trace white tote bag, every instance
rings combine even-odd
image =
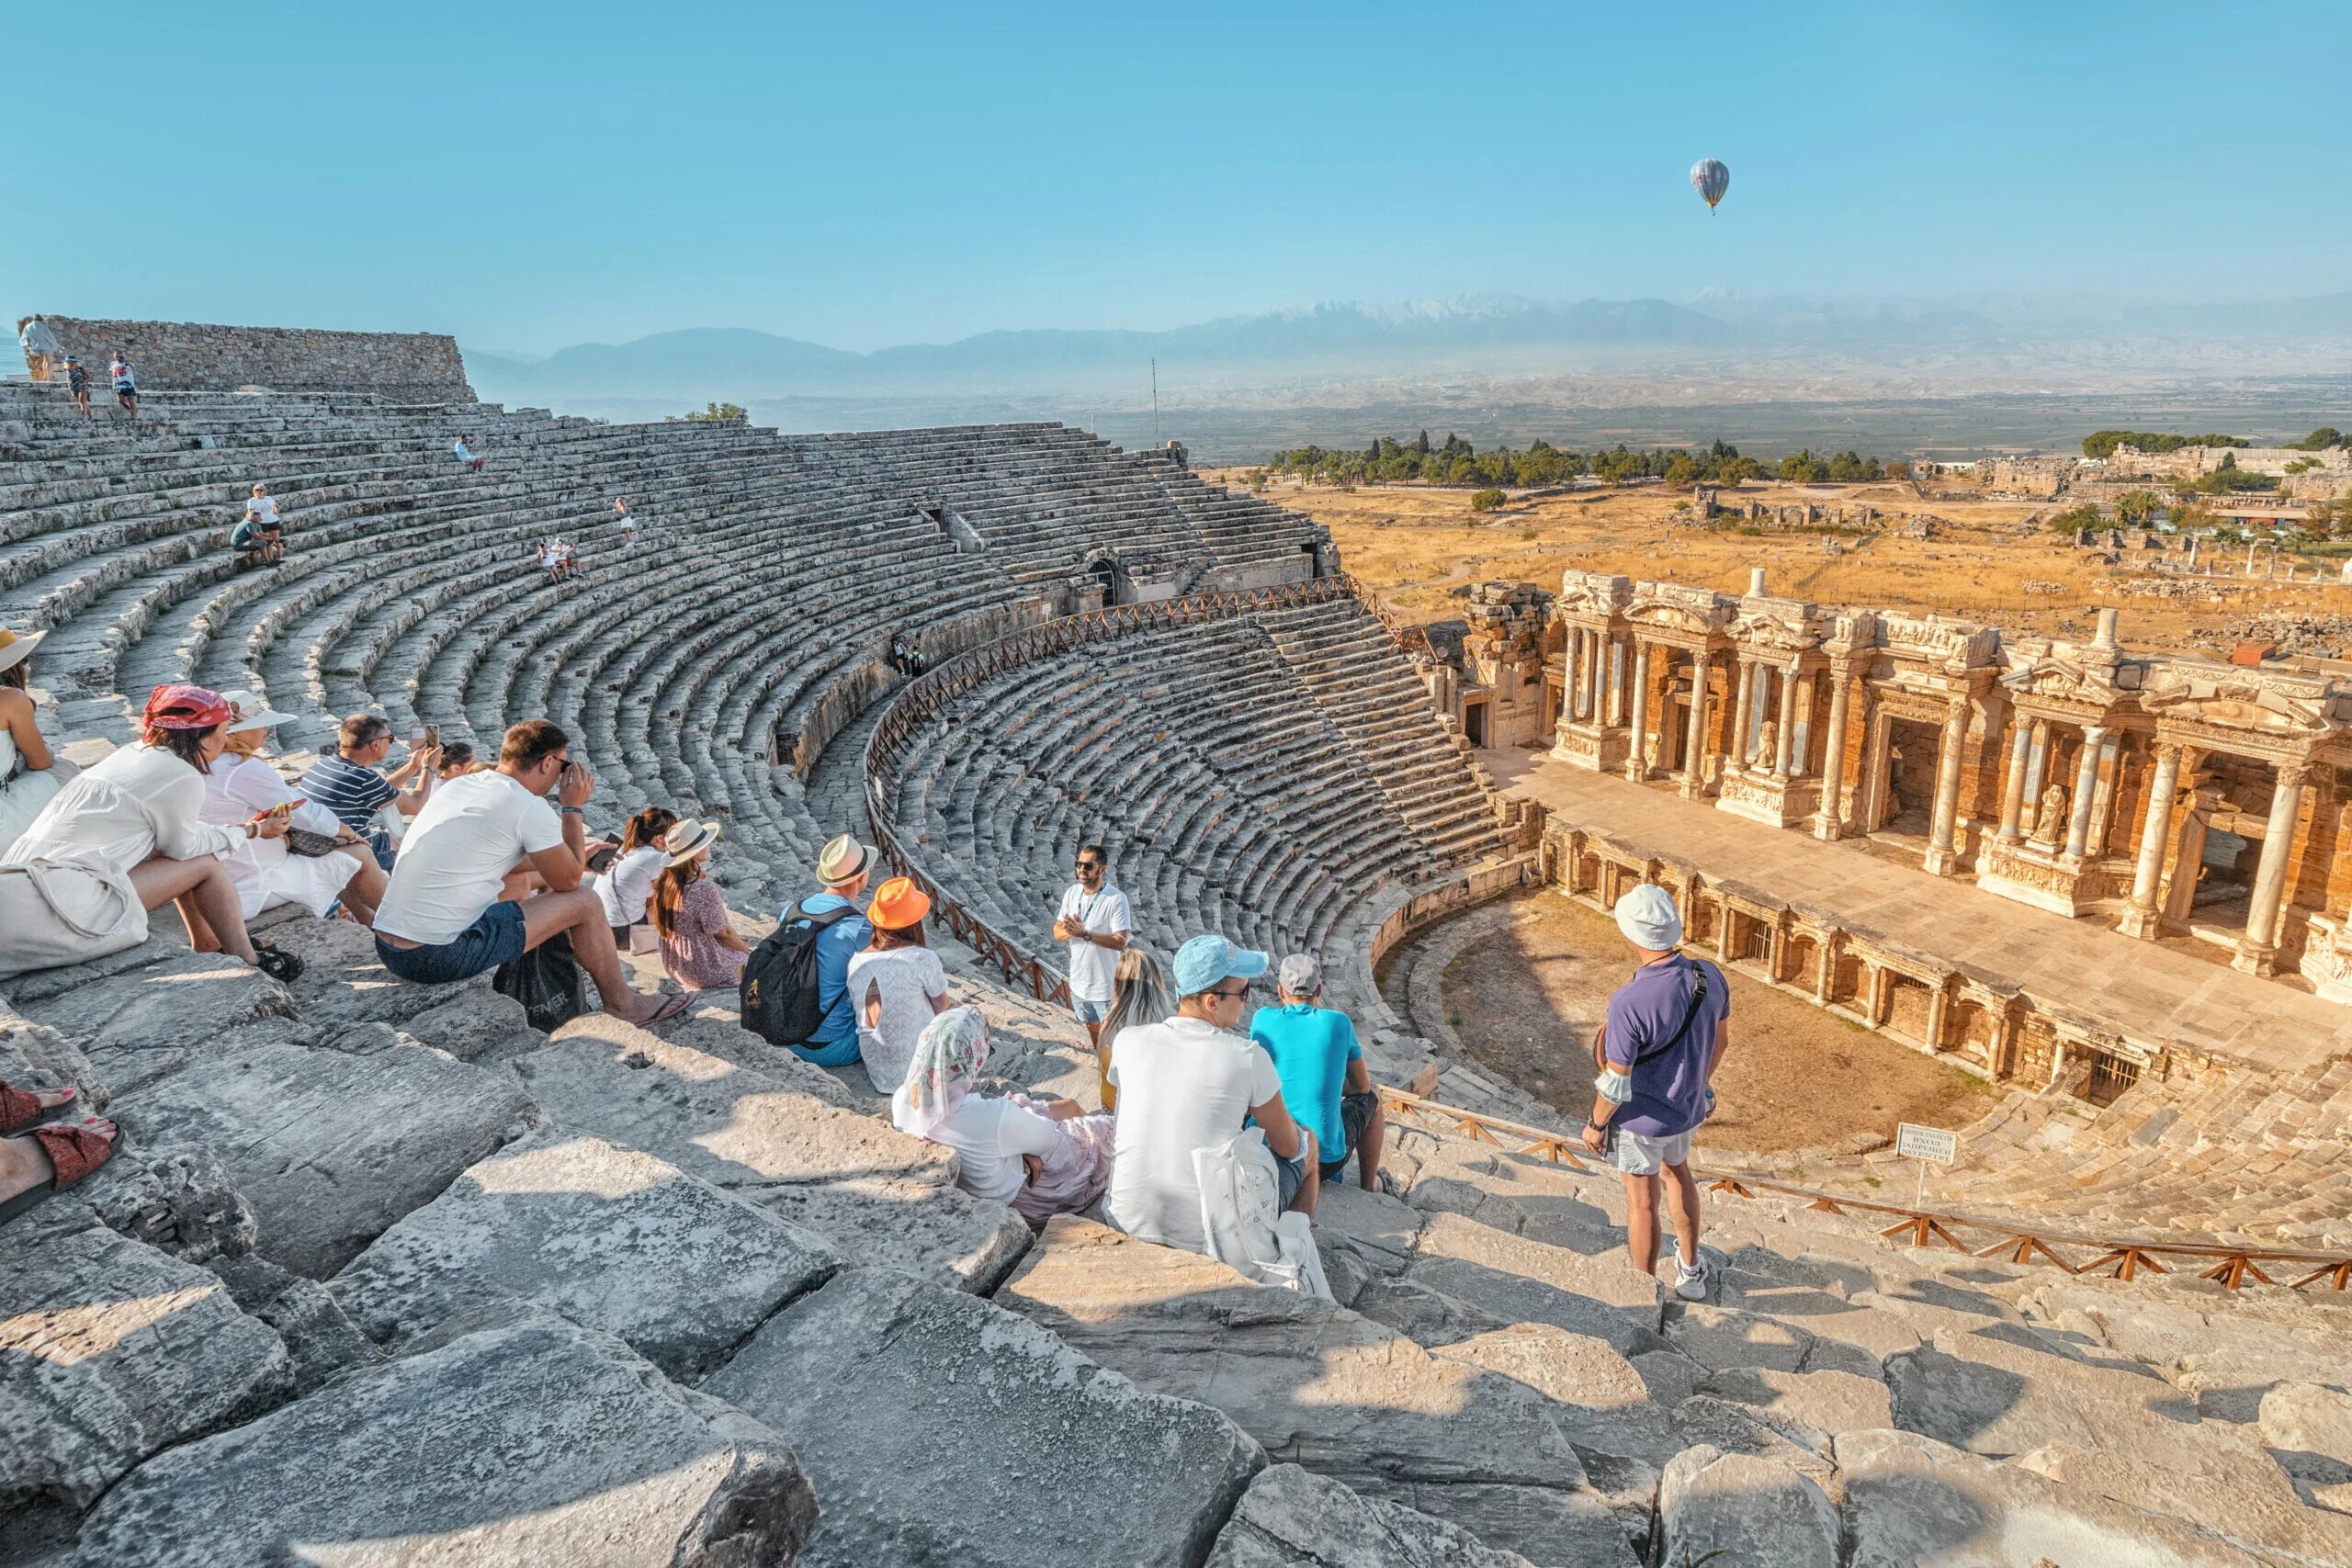
[[[1207,1254],[1258,1283],[1289,1289],[1323,1301],[1334,1301],[1306,1214],[1281,1212],[1274,1157],[1265,1145],[1262,1130],[1252,1126],[1225,1144],[1193,1151]]]
[[[0,868],[0,979],[33,970],[82,964],[139,944],[148,936],[148,915],[130,881],[67,860],[46,857]]]

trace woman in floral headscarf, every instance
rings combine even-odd
[[[1008,1203],[1037,1230],[1054,1214],[1082,1210],[1099,1199],[1110,1178],[1114,1120],[1108,1113],[1087,1114],[1077,1101],[1066,1099],[1041,1100],[1024,1095],[986,1096],[973,1091],[989,1056],[988,1027],[978,1008],[959,1005],[938,1015],[922,1031],[906,1077],[892,1100],[892,1118],[899,1130],[955,1148],[960,1156],[959,1185],[978,1197]]]
[[[232,707],[220,694],[198,686],[155,687],[141,716],[142,744],[119,749],[64,785],[0,860],[0,976],[92,959],[136,945],[148,936],[147,912],[175,901],[196,952],[223,952],[279,979],[291,979],[302,971],[298,958],[249,938],[225,856],[248,840],[282,838],[290,818],[283,808],[230,827],[203,823],[204,775],[224,749]]]

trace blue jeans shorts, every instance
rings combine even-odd
[[[1071,1003],[1072,1014],[1080,1024],[1099,1024],[1104,1020],[1110,1004],[1079,998],[1073,996]]]
[[[465,980],[522,956],[526,950],[524,910],[518,902],[502,901],[491,904],[477,920],[449,942],[402,949],[378,939],[377,953],[385,968],[402,980],[423,984],[449,984]]]
[[[1278,1181],[1278,1194],[1281,1209],[1287,1211],[1305,1182],[1306,1172],[1306,1152],[1303,1146],[1299,1154],[1292,1157],[1274,1156]]]

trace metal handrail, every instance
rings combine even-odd
[[[2280,1273],[2309,1269],[2285,1287],[2299,1291],[2323,1280],[2340,1292],[2352,1285],[2352,1254],[2238,1246],[2217,1242],[2180,1242],[2092,1236],[2050,1230],[2022,1230],[2003,1221],[1873,1201],[1750,1173],[1693,1166],[1693,1175],[1707,1181],[1709,1190],[1748,1199],[1766,1192],[1806,1199],[1813,1210],[1832,1213],[1857,1213],[1896,1216],[1895,1223],[1881,1230],[1882,1237],[1904,1236],[1912,1247],[1937,1243],[1972,1258],[2001,1256],[2015,1263],[2044,1263],[2075,1276],[2108,1273],[2130,1282],[2143,1269],[2161,1275],[2174,1271],[2159,1259],[2205,1266],[2199,1275],[2233,1291],[2248,1281],[2278,1285],[2262,1265],[2287,1265]],[[1507,1120],[1452,1107],[1385,1085],[1376,1086],[1385,1104],[1408,1121],[1447,1121],[1461,1136],[1503,1147],[1505,1138],[1524,1143],[1516,1152],[1581,1170],[1606,1170],[1579,1140]],[[1988,1245],[1971,1247],[1957,1231],[1986,1232],[1996,1238]],[[2059,1248],[2088,1254],[2077,1262]]]

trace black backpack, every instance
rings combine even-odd
[[[808,1043],[823,1021],[824,1010],[820,1004],[819,937],[840,920],[857,912],[853,905],[819,914],[806,914],[797,902],[786,912],[782,925],[755,948],[746,963],[740,984],[741,1025],[778,1046]]]

